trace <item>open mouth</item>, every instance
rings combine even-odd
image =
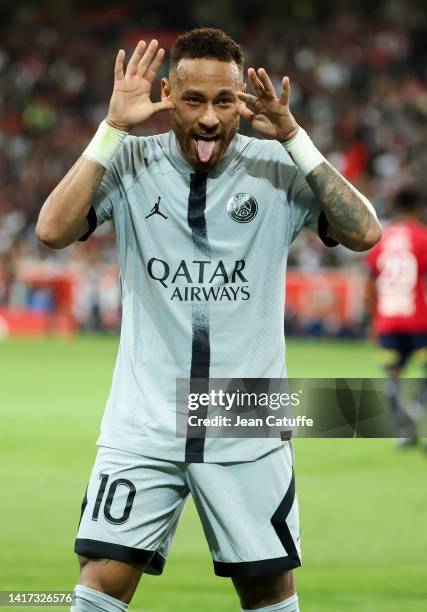
[[[198,135],[194,135],[193,139],[196,145],[197,150],[199,159],[202,163],[207,163],[211,159],[216,143],[219,139],[219,135],[212,136]]]

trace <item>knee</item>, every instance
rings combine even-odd
[[[295,586],[291,570],[272,576],[266,576],[234,579],[233,581],[240,598],[240,602],[243,609],[254,609],[271,605],[283,601],[295,593]]]
[[[133,566],[108,559],[98,559],[89,558],[79,555],[80,574],[79,579],[79,584],[103,593],[128,604],[132,598],[137,586],[143,570],[142,566]]]

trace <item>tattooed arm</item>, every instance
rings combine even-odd
[[[62,249],[79,239],[88,231],[89,227],[87,216],[92,203],[92,199],[105,173],[105,168],[96,162],[80,157],[74,165],[64,177],[49,196],[41,208],[36,228],[36,236],[39,241],[51,248]]]
[[[256,95],[240,92],[238,96],[242,103],[238,110],[241,116],[249,120],[255,130],[267,138],[273,138],[284,144],[299,169],[306,178],[317,199],[323,207],[329,226],[329,235],[351,250],[362,251],[369,249],[381,238],[381,228],[369,202],[329,164],[315,147],[305,132],[301,130],[289,109],[290,85],[288,76],[283,76],[280,97],[276,93],[275,88],[266,71],[262,68],[256,70],[251,67],[248,71],[248,76]]]
[[[305,178],[322,206],[328,221],[328,235],[353,251],[363,251],[369,249],[377,243],[381,237],[382,232],[381,227],[376,217],[370,209],[365,197],[343,177],[339,173],[335,168],[325,161],[314,168]]]

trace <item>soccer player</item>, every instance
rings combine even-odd
[[[403,447],[417,443],[416,427],[412,418],[415,414],[410,417],[402,406],[400,383],[402,371],[411,356],[417,357],[425,371],[427,364],[427,303],[426,298],[427,250],[427,229],[421,222],[423,208],[419,194],[413,189],[406,188],[397,193],[394,202],[395,219],[386,227],[382,240],[371,250],[366,259],[367,265],[371,273],[368,289],[369,310],[374,314],[373,323],[374,333],[381,348],[382,360],[389,377],[387,392],[394,431],[398,445]],[[427,378],[422,385],[416,403],[420,408],[427,400]]]
[[[45,245],[60,249],[79,239],[84,240],[104,221],[111,219],[115,225],[123,305],[121,338],[113,380],[98,441],[99,448],[84,500],[75,547],[81,568],[74,611],[126,610],[143,572],[160,574],[185,500],[191,492],[204,528],[218,576],[232,577],[243,609],[296,611],[298,606],[292,570],[301,564],[299,522],[290,443],[279,439],[250,439],[180,438],[176,436],[176,378],[285,378],[283,322],[285,273],[288,248],[303,227],[312,227],[329,246],[339,242],[353,250],[364,251],[379,241],[381,229],[371,204],[327,162],[289,111],[289,79],[285,76],[278,96],[265,69],[247,70],[254,94],[245,93],[241,47],[220,30],[200,28],[180,36],[171,51],[169,77],[162,80],[162,101],[153,104],[149,94],[165,52],[156,41],[138,43],[125,70],[123,49],[116,57],[114,87],[108,113],[86,150],[44,203],[35,232]],[[128,133],[158,111],[171,112],[172,132],[148,137],[135,137]],[[246,118],[264,139],[249,138],[238,134],[240,116]]]

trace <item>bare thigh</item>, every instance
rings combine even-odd
[[[131,600],[134,593],[138,585],[144,569],[144,565],[134,564],[130,564],[108,559],[93,559],[78,555],[80,566],[80,574],[78,584],[82,585],[107,594],[128,604]]]

